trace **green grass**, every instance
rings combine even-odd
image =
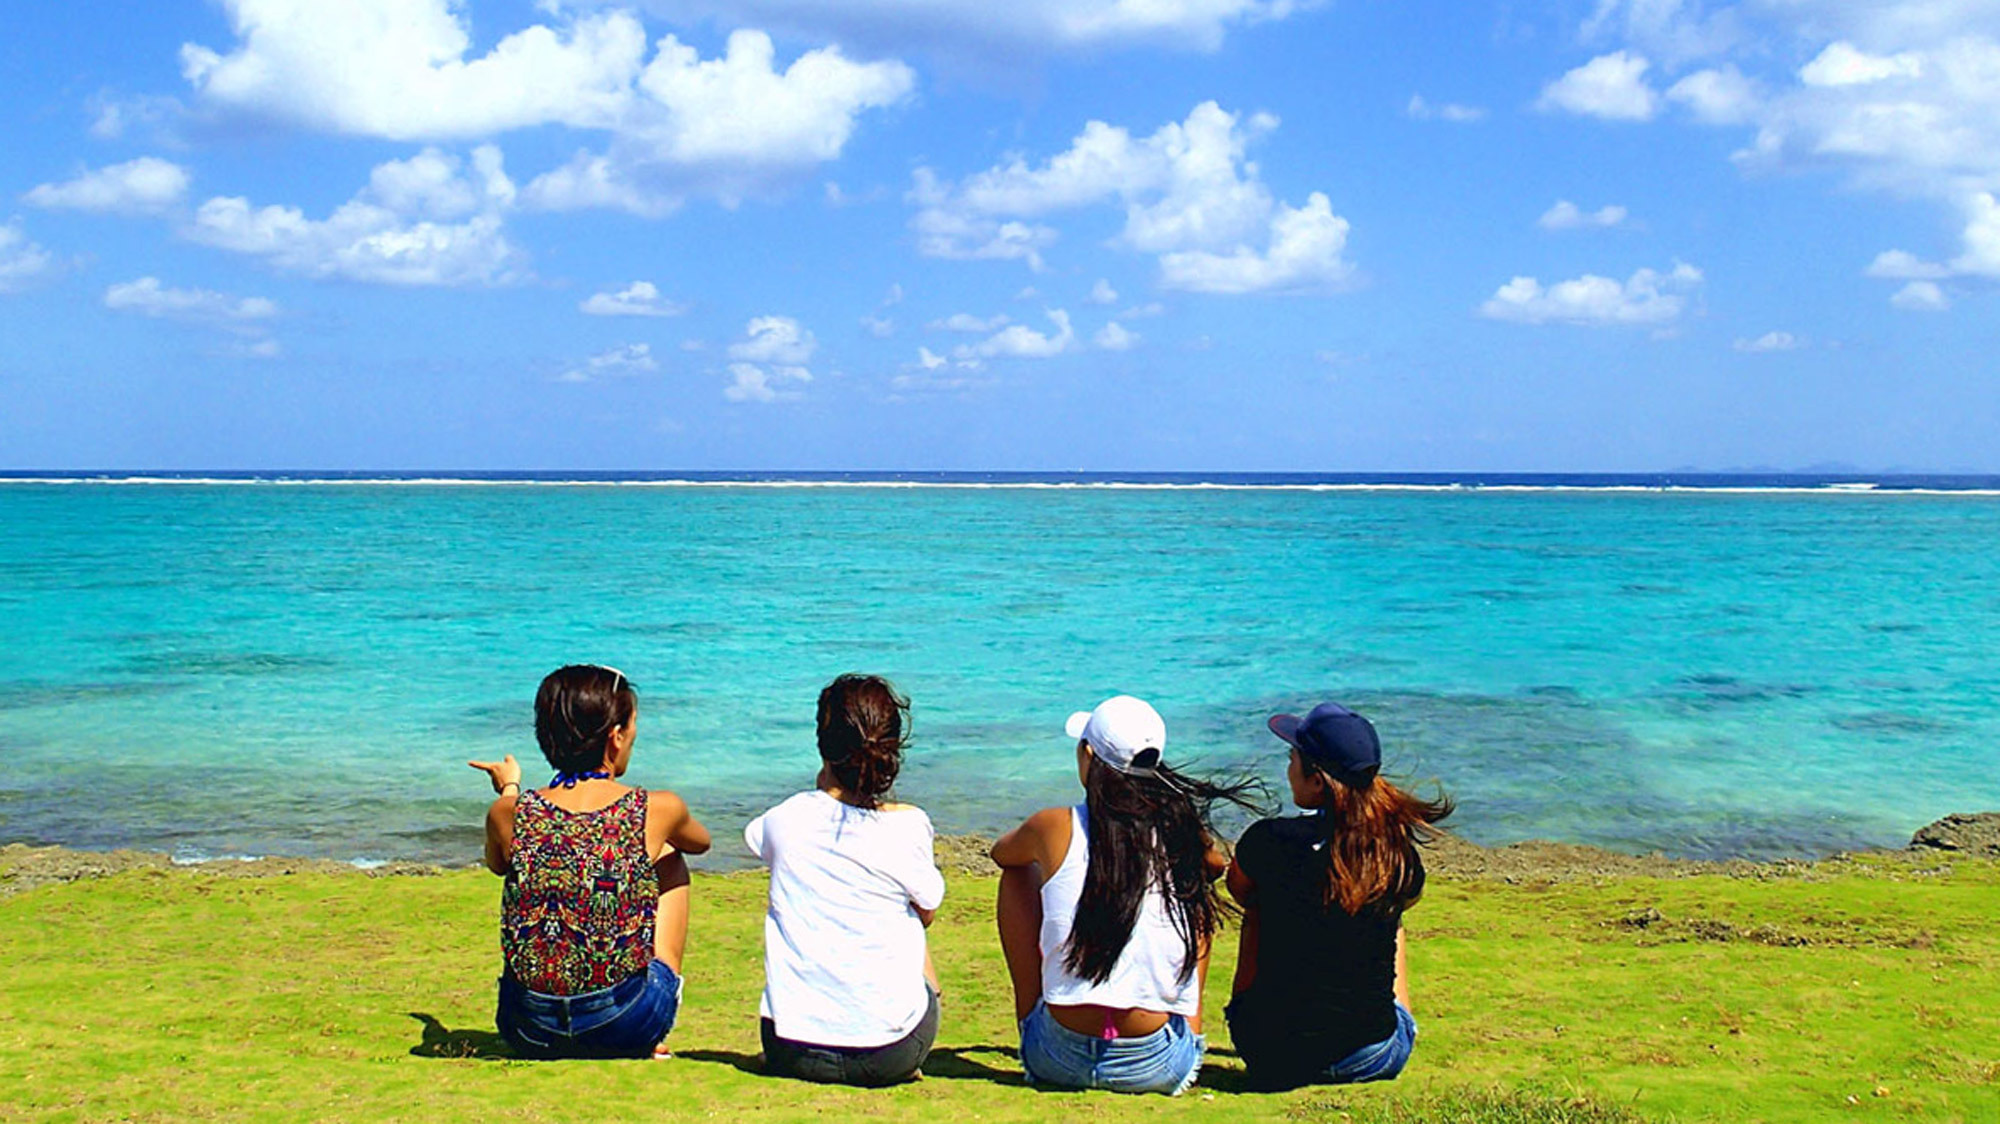
[[[755,1074],[763,880],[755,875],[698,877],[687,996],[670,1061],[528,1063],[507,1058],[491,1027],[498,881],[478,871],[396,878],[317,874],[250,879],[144,870],[0,897],[0,1119],[348,1119],[495,1120],[713,1119],[1354,1121],[1360,1124],[1625,1124],[1636,1121],[2000,1121],[2000,867],[1985,862],[1936,869],[1883,861],[1760,881],[1711,877],[1533,885],[1437,880],[1409,920],[1421,1040],[1410,1070],[1393,1085],[1245,1094],[1215,994],[1209,1000],[1211,1053],[1199,1090],[1179,1100],[1033,1091],[1020,1085],[1005,977],[990,927],[991,880],[957,875],[932,937],[947,993],[940,1043],[922,1083],[887,1091],[830,1090]],[[1232,939],[1219,948],[1212,979],[1226,982],[1234,960]]]

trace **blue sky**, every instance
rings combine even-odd
[[[1256,0],[628,0],[225,0],[138,5],[80,0],[24,7],[0,51],[0,468],[1453,470],[1604,471],[1765,466],[1999,470],[2000,3],[1993,0],[1577,0],[1543,4]]]

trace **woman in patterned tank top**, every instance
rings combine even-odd
[[[498,795],[485,818],[485,865],[504,879],[500,933],[504,964],[496,1020],[499,1031],[519,1055],[531,1057],[665,1056],[662,1042],[677,1016],[688,918],[689,877],[684,856],[708,851],[711,836],[674,793],[619,784],[630,762],[637,723],[637,694],[622,672],[594,665],[572,665],[545,677],[536,698],[536,737],[555,775],[546,788],[523,791],[520,766],[511,754],[499,762],[469,762],[488,774]]]

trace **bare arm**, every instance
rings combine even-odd
[[[694,855],[704,854],[711,849],[712,840],[708,829],[692,816],[684,800],[671,791],[656,790],[650,793],[649,815],[656,817],[664,825],[664,843],[685,854]]]
[[[1395,969],[1394,990],[1396,1000],[1403,1005],[1405,1009],[1414,1013],[1410,992],[1405,931],[1399,923],[1396,938]]]
[[[485,821],[484,864],[492,873],[503,876],[510,873],[514,834],[514,823],[517,797],[504,796],[495,800],[489,808]]]
[[[1066,855],[1069,843],[1069,808],[1049,808],[1036,812],[996,841],[989,854],[993,861],[1004,869],[1040,865],[1045,875],[1059,867],[1061,857]]]

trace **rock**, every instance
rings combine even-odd
[[[1911,839],[1910,850],[1940,850],[2000,858],[2000,812],[1949,815],[1918,830]]]

